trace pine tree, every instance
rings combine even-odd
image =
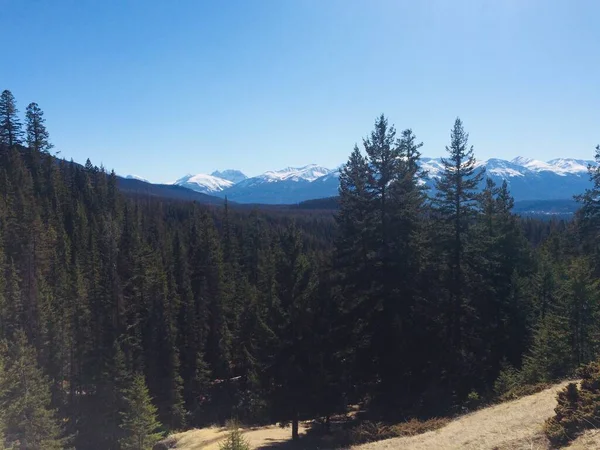
[[[559,301],[566,305],[566,311],[569,322],[570,340],[574,364],[578,366],[589,363],[599,356],[600,330],[598,323],[600,316],[600,283],[594,276],[590,262],[585,258],[580,257],[572,260],[566,269],[566,279],[562,284],[558,294]]]
[[[371,183],[368,163],[356,145],[348,161],[341,170],[339,191],[340,199],[340,207],[336,220],[339,230],[338,238],[336,243],[337,251],[337,261],[344,277],[345,285],[357,298],[365,291],[369,291],[370,277],[374,270],[372,262],[372,243],[371,231],[374,225],[374,217],[372,204],[374,197],[369,188]]]
[[[0,411],[0,450],[8,450],[5,445],[6,443],[6,420],[4,411]],[[5,388],[5,383],[4,378],[5,380],[4,367],[4,358],[0,356],[0,400],[4,398],[6,394],[4,390]]]
[[[459,375],[462,363],[467,366],[468,362],[460,362],[465,354],[465,323],[473,323],[466,317],[470,308],[468,294],[468,288],[466,250],[468,243],[469,229],[476,215],[477,209],[476,201],[478,197],[477,189],[484,173],[476,169],[473,148],[468,146],[468,135],[464,130],[461,120],[457,118],[451,133],[451,145],[446,147],[449,157],[442,160],[443,170],[440,178],[435,181],[436,194],[434,201],[436,212],[441,221],[437,231],[444,266],[448,268],[444,276],[444,282],[447,299],[443,314],[446,325],[446,335],[448,363],[457,366],[447,371],[453,380],[451,384],[459,382],[463,385],[466,381]]]
[[[481,171],[477,172],[475,166],[475,159],[472,146],[468,148],[468,135],[464,130],[461,120],[457,117],[451,135],[451,145],[445,148],[449,154],[449,159],[442,159],[443,171],[440,179],[436,180],[435,187],[437,191],[434,203],[440,216],[448,226],[444,231],[446,240],[445,244],[448,254],[450,270],[449,288],[452,306],[449,330],[452,341],[457,344],[460,342],[460,325],[461,305],[464,286],[464,273],[465,269],[464,256],[468,228],[476,213],[477,187],[483,175]]]
[[[373,394],[381,405],[400,414],[399,403],[414,403],[405,389],[415,381],[403,378],[402,360],[419,358],[412,351],[413,327],[417,328],[417,317],[414,313],[419,292],[420,261],[423,257],[423,224],[425,196],[419,162],[421,147],[411,129],[404,130],[399,140],[394,129],[382,115],[376,120],[374,132],[364,142],[366,157],[362,155],[356,146],[340,177],[340,211],[337,217],[339,229],[337,244],[336,260],[347,323],[352,325],[348,332],[354,341],[356,364],[354,371],[356,380],[377,381],[379,392]],[[414,374],[409,377],[420,378]]]
[[[21,124],[18,117],[18,112],[15,99],[12,93],[8,90],[4,90],[0,95],[0,145],[4,145],[10,148],[20,143],[21,145],[23,133]]]
[[[244,437],[237,423],[234,422],[229,424],[229,430],[228,434],[223,442],[219,446],[219,450],[250,450],[250,445]]]
[[[335,258],[336,284],[339,288],[336,294],[340,312],[345,316],[341,321],[339,332],[345,336],[345,344],[348,350],[346,359],[351,367],[349,371],[357,385],[363,385],[372,379],[373,370],[369,351],[368,326],[370,321],[365,318],[372,314],[373,308],[370,300],[379,298],[374,295],[377,268],[375,247],[376,243],[375,237],[377,220],[374,204],[376,200],[371,188],[373,182],[368,160],[356,145],[340,173],[339,200],[340,208],[335,218],[337,227],[335,246]]]
[[[531,275],[527,269],[530,265],[529,246],[524,237],[516,217],[512,213],[513,201],[505,180],[500,188],[488,177],[485,188],[479,196],[478,218],[474,223],[469,248],[470,258],[474,261],[471,274],[474,284],[471,290],[473,299],[472,306],[478,320],[474,327],[479,338],[478,342],[479,366],[484,373],[483,378],[488,381],[495,379],[500,367],[501,361],[506,360],[513,366],[521,366],[521,356],[525,351],[529,341],[528,316],[532,310],[532,306],[520,288],[521,278]]]
[[[6,309],[2,312],[7,321],[3,323],[4,335],[11,340],[16,332],[24,327],[25,315],[20,287],[20,279],[17,270],[13,261],[11,260],[8,265],[6,272],[6,289],[5,293]]]
[[[311,333],[312,311],[310,305],[316,289],[316,280],[308,259],[303,252],[299,233],[291,224],[282,235],[280,243],[281,247],[277,255],[277,304],[272,306],[269,319],[269,327],[273,332],[269,353],[272,355],[268,363],[267,372],[270,380],[269,387],[274,413],[279,421],[292,423],[292,439],[298,439],[298,425],[301,415],[311,406],[306,404],[310,399],[309,373],[311,368],[310,361],[313,349],[308,345],[310,341],[307,336]]]
[[[600,145],[597,145],[595,153],[595,160],[597,164],[588,166],[588,172],[592,187],[586,190],[584,194],[575,197],[577,201],[581,203],[581,207],[577,213],[577,220],[578,228],[585,251],[591,254],[595,267],[595,271],[596,275],[600,274]]]
[[[157,419],[157,409],[152,403],[148,389],[146,386],[144,376],[140,374],[136,374],[133,378],[129,387],[124,390],[122,394],[125,400],[125,410],[121,413],[122,421],[121,427],[126,435],[119,442],[122,450],[151,450],[156,442],[162,438],[162,434],[160,431],[161,425]]]
[[[2,356],[4,369],[1,379],[0,391],[3,395],[0,399],[0,410],[4,411],[4,418],[6,426],[6,438],[9,443],[14,443],[20,449],[63,449],[65,443],[61,436],[63,432],[60,426],[55,413],[51,406],[49,382],[37,365],[37,356],[35,350],[29,345],[23,332],[17,332],[12,342],[3,344]]]
[[[387,242],[388,256],[378,265],[381,305],[380,313],[372,319],[373,335],[369,353],[378,357],[377,378],[381,379],[380,387],[381,391],[377,400],[389,411],[394,411],[401,415],[404,408],[410,408],[414,402],[414,385],[422,379],[427,357],[426,352],[414,353],[414,347],[421,339],[417,330],[421,327],[419,308],[423,292],[420,283],[423,261],[427,254],[425,247],[424,220],[427,211],[423,175],[419,167],[420,154],[419,149],[423,143],[418,143],[412,130],[406,129],[402,133],[393,156],[396,162],[389,185],[387,196],[388,222]],[[404,370],[404,363],[407,359],[412,361],[410,372]],[[381,174],[375,172],[374,178],[380,178]]]
[[[385,115],[380,115],[375,124],[375,128],[369,137],[363,141],[368,160],[368,164],[371,174],[369,178],[370,189],[376,200],[375,208],[377,212],[377,232],[376,237],[379,247],[378,252],[384,260],[388,257],[390,236],[389,227],[389,216],[390,212],[389,191],[390,185],[398,176],[401,152],[396,139],[396,131],[394,127],[389,125]]]
[[[49,134],[45,126],[45,120],[43,116],[43,112],[36,103],[31,103],[27,106],[26,113],[26,140],[29,148],[38,152],[47,153],[54,147],[49,141]]]

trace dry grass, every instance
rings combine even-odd
[[[360,423],[352,429],[349,430],[349,441],[355,444],[378,441],[392,438],[413,436],[421,434],[441,428],[449,423],[451,419],[443,418],[434,418],[426,421],[420,421],[416,419],[412,419],[406,422],[392,425],[376,422],[369,421]]]
[[[355,450],[376,450],[397,449],[416,450],[487,449],[492,450],[547,449],[547,442],[542,432],[544,421],[553,414],[553,410],[556,405],[556,394],[568,383],[562,383],[539,393],[477,411],[454,420],[444,427],[437,430],[414,436],[390,439],[354,447]]]
[[[211,427],[212,428],[196,429],[174,435],[177,442],[176,449],[181,450],[218,450],[221,442],[227,435],[228,429],[224,427],[223,428]],[[249,443],[251,448],[255,449],[288,441],[291,439],[291,427],[282,428],[277,425],[243,430],[244,437]],[[300,434],[306,433],[306,427],[301,423],[299,428]]]
[[[173,435],[177,442],[176,449],[197,450],[204,449],[214,442],[218,442],[225,438],[228,431],[226,427],[209,427],[211,428],[195,429]]]
[[[548,442],[542,431],[545,420],[553,415],[558,391],[566,386],[566,382],[538,393],[486,408],[461,417],[446,424],[446,420],[442,419],[425,422],[412,421],[392,426],[365,425],[363,429],[365,435],[374,433],[381,438],[392,436],[402,436],[352,447],[356,450],[389,450],[393,449],[422,450],[486,449],[491,450],[548,450]],[[227,435],[227,429],[213,427],[181,433],[175,436],[177,443],[176,450],[218,450],[220,441]],[[292,429],[270,426],[244,430],[244,436],[249,442],[252,449],[275,447],[280,443],[290,442]],[[587,432],[571,444],[570,448],[577,450],[600,449],[600,430]],[[301,425],[301,433],[306,433],[306,427]]]
[[[575,440],[568,446],[564,447],[572,450],[581,450],[600,449],[600,430],[588,430],[580,436]]]

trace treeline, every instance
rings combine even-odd
[[[149,448],[165,432],[237,418],[245,422],[291,422],[296,436],[298,420],[345,412],[347,405],[361,402],[370,415],[388,419],[448,414],[475,394],[483,396],[521,384],[556,379],[597,356],[599,340],[598,311],[598,190],[585,194],[579,219],[569,224],[522,221],[511,212],[513,202],[507,185],[488,183],[483,193],[476,189],[480,176],[461,121],[455,123],[435,197],[427,195],[418,163],[420,145],[410,129],[398,136],[383,116],[376,121],[374,131],[352,153],[340,176],[340,207],[333,222],[327,213],[299,214],[214,208],[192,203],[121,195],[115,175],[88,162],[83,166],[54,158],[40,108],[28,106],[24,133],[11,92],[5,90],[0,97],[0,421],[6,448],[60,448],[103,449]],[[600,176],[592,172],[598,188]]]

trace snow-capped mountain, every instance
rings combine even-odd
[[[173,183],[174,184],[188,188],[198,192],[213,194],[220,192],[234,185],[233,182],[216,176],[205,174],[198,174],[194,175],[188,174]]]
[[[548,165],[549,164],[556,170],[561,171],[564,173],[569,173],[573,174],[578,173],[582,173],[587,174],[588,166],[591,165],[595,166],[597,164],[593,161],[583,160],[579,159],[559,158],[548,161]]]
[[[223,171],[215,171],[210,174],[214,177],[216,177],[230,181],[235,184],[248,178],[245,174],[238,170],[232,169],[228,169]]]
[[[330,173],[331,170],[315,164],[312,164],[298,168],[288,167],[280,170],[272,171],[268,171],[258,176],[246,179],[241,183],[245,186],[251,186],[264,183],[274,183],[286,181],[299,182],[311,182]]]
[[[123,178],[130,179],[141,181],[148,183],[151,183],[146,179],[137,175],[129,174],[131,175],[127,175]]]
[[[495,158],[484,161],[477,161],[477,167],[485,169],[487,176],[499,184],[505,179],[516,201],[527,200],[547,200],[570,199],[574,196],[583,192],[590,187],[590,183],[587,172],[587,166],[597,164],[593,161],[580,160],[567,158],[554,159],[546,162],[523,157],[518,157],[509,161]],[[422,168],[428,171],[429,179],[427,183],[429,187],[434,188],[436,178],[440,178],[443,167],[441,158],[422,158]]]
[[[288,203],[295,203],[312,198],[318,198],[337,190],[338,181],[336,180],[329,186],[323,186],[319,189],[315,189],[314,182],[332,173],[330,169],[313,164],[297,168],[289,167],[284,169],[266,172],[258,176],[245,179],[221,193],[232,200],[243,203],[267,203],[271,204]]]
[[[343,166],[332,169],[313,164],[297,168],[291,167],[279,170],[268,171],[260,175],[248,178],[241,172],[234,170],[216,171],[209,175],[187,175],[173,183],[204,193],[225,197],[240,203],[260,203],[275,204],[296,203],[306,200],[336,196],[338,192],[340,170]],[[587,166],[596,162],[569,158],[554,159],[546,162],[518,156],[510,161],[496,158],[476,162],[477,167],[485,170],[488,177],[499,183],[506,180],[512,193],[516,200],[547,200],[570,199],[591,186],[587,173]],[[435,179],[440,177],[443,170],[442,158],[421,158],[421,168],[428,173],[427,185],[434,190]]]

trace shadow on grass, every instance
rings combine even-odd
[[[267,443],[259,447],[258,450],[323,450],[346,449],[350,448],[348,441],[348,434],[343,432],[342,427],[336,428],[334,432],[325,432],[324,428],[318,424],[314,424],[310,426],[305,434],[301,435],[297,441],[290,440]]]

